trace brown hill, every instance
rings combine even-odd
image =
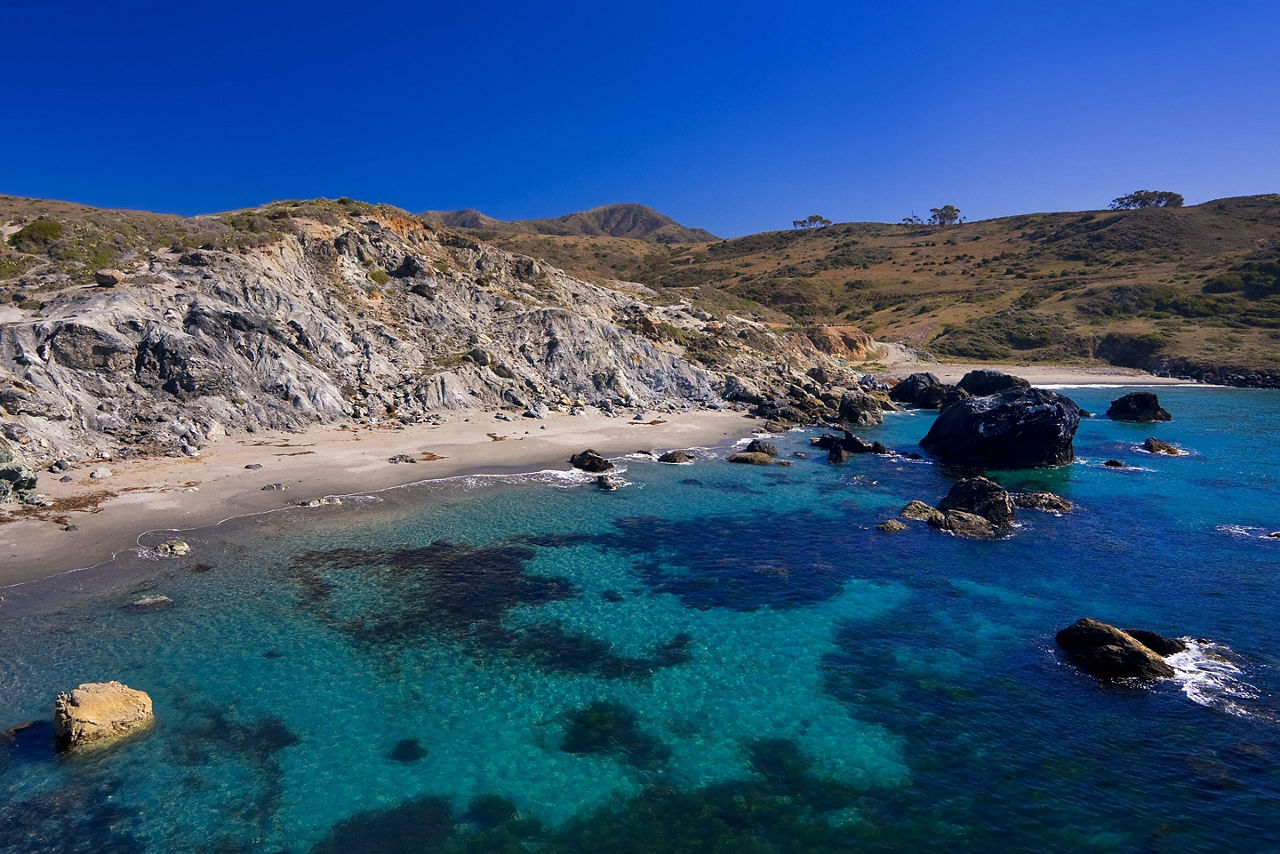
[[[484,231],[487,235],[506,234],[537,234],[559,236],[604,236],[667,244],[704,242],[719,239],[704,229],[686,227],[669,217],[641,204],[612,204],[555,218],[508,221],[497,220],[474,210],[444,211],[428,211],[421,215],[429,221],[450,227]]]

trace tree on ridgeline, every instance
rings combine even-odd
[[[901,223],[906,226],[915,226],[924,224],[924,220],[917,215],[913,211],[911,215],[902,219]]]
[[[820,215],[815,214],[803,219],[793,220],[793,228],[800,229],[814,228],[815,227],[821,228],[831,225],[832,221]]]
[[[1130,210],[1153,207],[1181,207],[1184,202],[1183,196],[1173,192],[1165,191],[1139,190],[1126,195],[1115,198],[1110,204],[1110,210]]]
[[[931,215],[928,223],[940,226],[947,226],[955,224],[961,221],[961,211],[953,205],[948,204],[941,207],[930,209]]]

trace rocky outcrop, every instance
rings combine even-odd
[[[987,519],[979,515],[960,510],[948,510],[926,520],[930,526],[962,537],[980,539],[987,539],[996,537],[999,533],[999,529]]]
[[[779,454],[777,447],[771,443],[760,439],[753,439],[744,450],[745,453],[757,453],[764,454],[770,457],[775,457]]]
[[[573,467],[590,473],[598,473],[608,471],[614,468],[613,464],[593,449],[587,449],[570,457],[569,462]]]
[[[1185,452],[1168,443],[1153,437],[1148,437],[1143,444],[1143,449],[1149,453],[1175,456],[1184,454]]]
[[[687,464],[695,462],[695,457],[684,451],[672,450],[664,453],[656,459],[658,462],[668,464]]]
[[[992,369],[976,369],[965,374],[960,381],[956,384],[958,388],[973,396],[984,396],[1000,392],[1012,388],[1030,388],[1030,383],[1025,379]]]
[[[906,530],[909,527],[896,519],[889,519],[880,523],[876,526],[878,530],[888,533],[893,533]]]
[[[985,477],[962,478],[956,482],[937,508],[943,511],[957,510],[982,517],[996,527],[1006,527],[1012,524],[1015,515],[1014,504],[1009,493],[997,483]]]
[[[929,521],[942,515],[939,510],[919,500],[913,500],[906,504],[899,513],[899,518],[917,521]]]
[[[37,483],[37,476],[33,469],[25,463],[21,456],[4,439],[0,437],[0,503],[14,499],[22,500],[33,496]]]
[[[85,683],[68,693],[59,693],[55,705],[55,740],[60,751],[107,744],[147,728],[154,722],[151,698],[144,692],[130,688],[117,681],[102,683]]]
[[[1013,494],[1012,499],[1015,507],[1055,513],[1063,513],[1070,512],[1073,508],[1073,504],[1070,500],[1049,492],[1027,492]]]
[[[934,374],[927,372],[918,372],[908,376],[890,389],[889,396],[892,401],[924,409],[936,409],[942,406],[951,387],[945,384]]]
[[[1060,465],[1070,462],[1074,457],[1073,439],[1080,422],[1080,409],[1069,398],[1049,390],[1034,388],[1014,388],[989,396],[963,399],[945,407],[920,443],[926,452],[947,463],[991,469],[1013,469]]]
[[[602,474],[597,477],[596,482],[597,487],[603,491],[615,491],[620,488],[621,482],[613,476],[608,474]]]
[[[845,392],[840,399],[838,413],[841,420],[850,425],[877,425],[883,423],[884,418],[883,413],[884,409],[881,399],[861,390],[851,390]]]
[[[773,463],[773,456],[760,452],[741,452],[730,455],[726,458],[727,462],[741,464],[747,464],[765,466],[769,465]]]
[[[1129,632],[1091,618],[1082,618],[1071,626],[1059,631],[1056,636],[1056,643],[1068,656],[1071,661],[1100,680],[1134,679],[1149,680],[1172,677],[1175,671],[1162,657],[1161,653]],[[1174,649],[1180,644],[1150,632],[1147,640],[1163,649]]]
[[[1171,420],[1171,414],[1160,406],[1157,395],[1150,392],[1134,392],[1125,395],[1111,402],[1106,414],[1114,420],[1130,422],[1146,423]]]

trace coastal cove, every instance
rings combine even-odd
[[[149,526],[124,493],[70,533],[30,520],[0,526],[7,555],[29,546],[12,533],[45,525],[65,541],[84,533],[120,556],[93,569],[0,588],[0,727],[36,722],[0,741],[0,850],[172,850],[685,850],[756,845],[762,850],[1221,850],[1266,850],[1279,842],[1280,634],[1272,614],[1280,587],[1274,496],[1280,488],[1280,456],[1270,439],[1280,415],[1280,392],[1169,385],[1157,390],[1172,422],[1128,425],[1099,415],[1081,421],[1071,465],[990,475],[1011,491],[1053,491],[1075,504],[1064,515],[1021,509],[1008,536],[966,541],[913,521],[896,534],[875,530],[914,498],[936,505],[954,478],[934,461],[865,454],[831,467],[807,427],[768,437],[788,466],[726,465],[758,423],[731,412],[654,416],[665,425],[570,416],[356,434],[326,430],[210,446],[200,459],[119,468],[110,481],[173,484],[166,500],[200,506],[179,521],[190,556],[160,559],[151,550],[169,534],[135,535]],[[1191,640],[1171,679],[1149,686],[1103,686],[1062,660],[1053,633],[1084,615]],[[154,730],[98,755],[58,760],[46,740],[53,695],[83,682],[113,679],[147,691],[156,703]],[[937,414],[908,409],[855,432],[903,453],[914,450]],[[623,488],[608,494],[563,461],[588,446],[614,459]],[[1060,390],[1094,414],[1131,389],[1115,376]],[[635,450],[697,447],[692,465],[662,465]],[[1141,450],[1150,435],[1188,452],[1166,457]],[[344,494],[342,506],[285,507],[324,494]],[[415,465],[386,463],[400,452],[444,457]],[[5,560],[10,584],[40,574]],[[304,481],[279,496],[258,483]]]

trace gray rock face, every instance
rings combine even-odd
[[[840,419],[852,425],[874,425],[883,423],[883,414],[884,408],[880,399],[864,391],[858,390],[852,390],[844,393],[840,398],[839,411]]]
[[[951,387],[945,384],[934,374],[927,372],[918,372],[910,375],[890,389],[889,394],[891,400],[920,408],[936,409],[942,405],[948,391]]]
[[[695,458],[691,455],[683,451],[673,450],[664,453],[658,457],[658,462],[669,464],[686,464],[694,462]]]
[[[1040,510],[1045,512],[1060,513],[1070,512],[1073,508],[1073,504],[1070,500],[1049,492],[1030,492],[1028,493],[1017,493],[1012,496],[1014,505],[1019,508]]]
[[[16,498],[22,500],[26,495],[34,492],[37,484],[37,475],[5,440],[0,437],[0,503]]]
[[[1080,409],[1069,398],[1048,390],[1033,388],[1013,388],[994,395],[960,400],[944,408],[920,444],[929,453],[948,463],[994,469],[1013,469],[1060,465],[1074,459],[1073,439],[1080,422]]]
[[[753,439],[744,450],[745,453],[759,453],[774,457],[778,456],[779,452],[776,446],[769,442],[758,439]]]

